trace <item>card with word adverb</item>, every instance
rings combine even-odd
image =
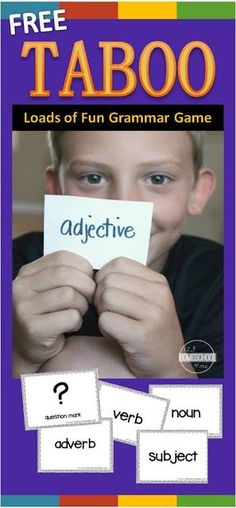
[[[93,268],[98,269],[116,257],[128,257],[146,265],[149,244],[152,218],[153,204],[149,203],[129,201],[96,199],[71,196],[52,196],[46,195],[44,213],[44,255],[60,250],[67,250],[76,253],[85,258],[92,264]]]
[[[80,425],[49,429],[41,429],[38,433],[38,472],[113,472],[113,450],[112,419],[103,419],[100,423],[85,425]]]
[[[25,424],[26,430],[35,429],[43,427],[52,427],[94,422],[95,423],[100,422],[100,408],[98,395],[97,376],[97,371],[89,371],[67,372],[59,372],[22,375],[22,387],[24,408]]]

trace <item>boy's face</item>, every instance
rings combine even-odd
[[[154,210],[148,261],[148,265],[160,270],[164,263],[170,249],[176,242],[181,235],[187,214],[199,213],[194,207],[195,191],[192,145],[189,135],[185,132],[163,132],[141,131],[133,132],[118,131],[90,132],[69,132],[64,134],[62,138],[62,159],[58,174],[54,174],[54,184],[48,185],[48,191],[70,195],[98,198],[141,201],[149,201],[154,203]]]

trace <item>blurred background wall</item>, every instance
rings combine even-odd
[[[43,230],[43,206],[44,184],[43,174],[46,167],[50,162],[46,139],[46,132],[13,132],[13,236],[16,237],[26,232]],[[217,186],[216,191],[206,208],[203,216],[197,217],[189,218],[186,225],[185,232],[191,234],[211,239],[223,243],[223,132],[206,132],[204,143],[204,163],[209,167],[215,170],[217,178]]]

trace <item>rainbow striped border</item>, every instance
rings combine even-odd
[[[1,18],[6,20],[11,13],[33,12],[37,15],[39,11],[44,10],[46,4],[47,10],[60,9],[65,9],[65,19],[189,19],[235,19],[235,2],[216,2],[212,1],[204,2],[130,2],[126,1],[106,2],[98,1],[88,2],[41,2],[1,2]],[[207,495],[199,496],[189,495],[183,496],[169,495],[102,495],[56,495],[52,496],[36,495],[23,496],[11,495],[2,495],[1,500],[1,506],[18,507],[65,507],[69,506],[74,507],[86,506],[91,507],[107,506],[126,507],[215,507],[235,507],[235,495]]]
[[[201,496],[187,495],[176,496],[174,495],[120,495],[116,496],[110,495],[75,495],[47,496],[39,495],[19,496],[15,495],[11,496],[2,496],[2,502],[1,506],[16,507],[53,507],[78,507],[82,506],[95,507],[103,507],[107,506],[114,507],[170,507],[220,507],[230,507],[235,506],[235,496],[231,495],[205,495]]]
[[[2,19],[7,19],[11,13],[33,12],[37,15],[40,10],[45,10],[45,4],[48,10],[59,9],[65,9],[65,15],[66,19],[189,19],[235,19],[235,2],[216,2],[212,1],[204,2],[151,2],[147,1],[143,2],[116,1],[110,2],[95,1],[87,2],[49,2],[45,2],[2,2],[1,15]]]

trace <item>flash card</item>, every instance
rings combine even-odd
[[[100,423],[85,425],[78,425],[71,427],[63,427],[51,429],[41,429],[38,433],[38,472],[113,472],[113,450],[112,419],[103,419]]]
[[[208,429],[208,438],[222,438],[222,385],[198,385],[149,385],[149,391],[152,395],[169,398],[170,402],[164,426],[164,430],[201,430]]]
[[[87,371],[61,372],[21,375],[24,410],[25,426],[26,430],[34,429],[42,427],[52,427],[85,423],[100,422],[100,412],[97,383],[97,370]]]
[[[138,431],[137,454],[137,483],[206,483],[208,478],[208,438],[207,431]]]
[[[157,430],[162,429],[164,423],[169,401],[161,397],[156,398],[146,393],[118,386],[103,382],[100,382],[100,396],[101,414],[103,418],[109,417],[113,419],[114,439],[127,443],[136,445],[137,437],[137,431],[143,429],[152,429]]]
[[[74,252],[86,258],[96,270],[100,268],[109,261],[116,257],[127,257],[146,264],[149,242],[152,217],[153,203],[98,199],[70,196],[52,196],[46,195],[44,210],[44,255],[59,250],[66,250]]]

